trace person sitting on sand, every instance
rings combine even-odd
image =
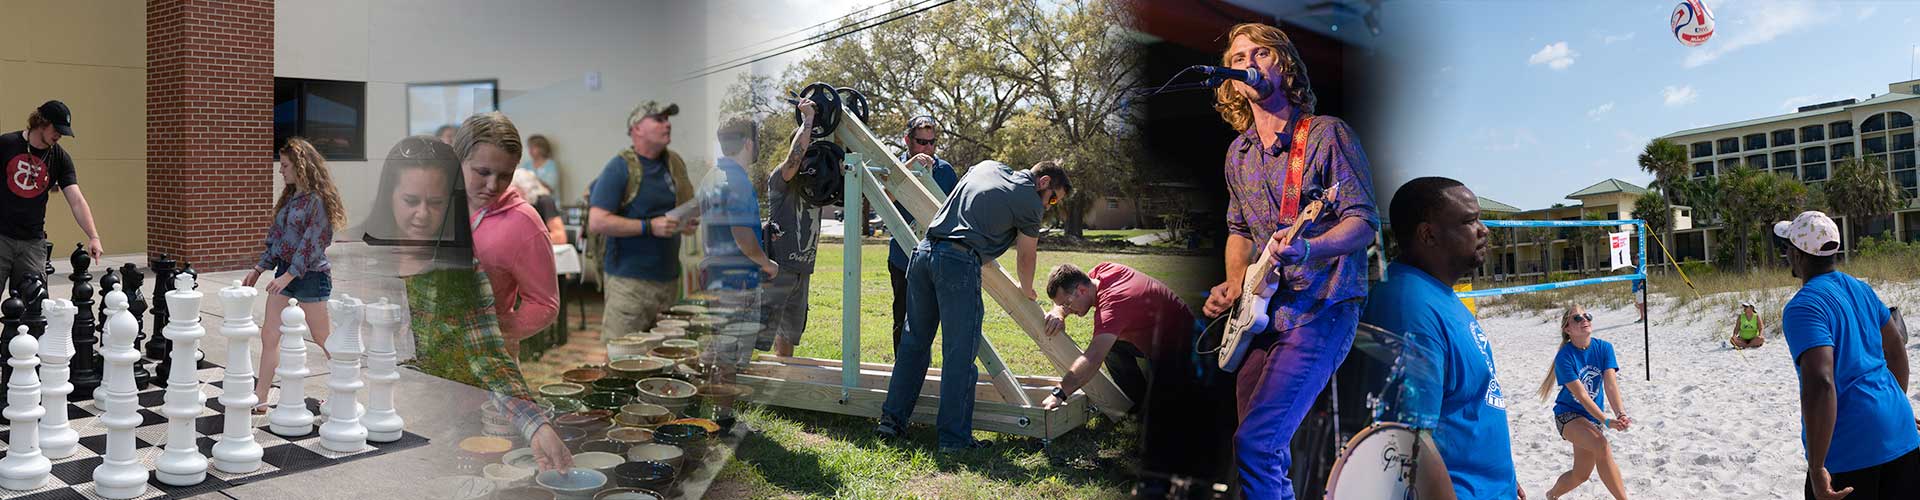
[[[1632,419],[1626,415],[1616,376],[1618,369],[1613,347],[1610,343],[1592,336],[1593,316],[1578,305],[1570,305],[1561,316],[1562,343],[1549,370],[1538,391],[1540,398],[1545,401],[1556,385],[1561,387],[1553,409],[1558,433],[1574,446],[1573,468],[1562,474],[1546,494],[1548,499],[1558,498],[1584,483],[1597,468],[1602,482],[1615,499],[1622,500],[1626,498],[1622,476],[1604,432],[1608,428],[1624,431],[1630,427]],[[1604,418],[1607,401],[1613,401],[1614,418]],[[1606,398],[1600,398],[1603,382]]]
[[[1754,302],[1743,302],[1741,311],[1736,322],[1733,335],[1729,339],[1729,343],[1736,349],[1758,348],[1765,343],[1764,337],[1759,333],[1764,330],[1763,320],[1758,316]]]

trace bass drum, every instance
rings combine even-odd
[[[1379,423],[1367,428],[1350,440],[1334,465],[1328,481],[1326,500],[1352,500],[1411,499],[1415,464],[1414,459],[1417,435],[1410,427],[1396,423]]]

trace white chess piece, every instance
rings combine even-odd
[[[365,302],[341,292],[339,299],[333,299],[328,302],[329,317],[331,322],[331,332],[347,332],[330,334],[329,339],[324,346],[329,354],[336,352],[336,345],[351,338],[353,350],[357,359],[352,364],[353,375],[359,376],[360,361],[364,361],[365,334],[362,328],[365,318]],[[320,419],[331,419],[336,405],[331,404],[334,399],[329,397],[321,408]],[[353,418],[361,418],[365,412],[365,407],[355,398],[352,405]],[[330,374],[337,370],[332,369],[330,357]],[[365,388],[363,379],[361,387]],[[342,336],[342,340],[334,339]]]
[[[330,374],[328,382],[329,392],[325,410],[328,416],[326,422],[320,426],[321,444],[329,450],[344,452],[359,451],[367,447],[368,430],[360,421],[360,409],[357,400],[358,392],[366,385],[360,378],[359,364],[362,351],[359,325],[363,315],[365,304],[359,300],[343,294],[344,298],[329,301],[330,316],[337,328],[328,339],[327,351],[331,356],[329,363]]]
[[[397,413],[394,403],[394,386],[399,378],[394,340],[397,329],[404,319],[399,305],[390,303],[384,296],[378,303],[366,305],[367,321],[372,328],[366,343],[367,370],[366,375],[369,387],[369,401],[362,421],[368,432],[368,440],[376,442],[391,442],[399,440],[402,436],[404,421]]]
[[[222,392],[219,399],[224,411],[223,431],[211,451],[214,467],[223,472],[237,474],[254,472],[262,466],[263,448],[254,440],[251,410],[259,402],[253,391],[255,379],[251,362],[251,341],[260,335],[260,328],[251,317],[252,303],[258,292],[252,287],[242,286],[237,280],[233,285],[222,289],[219,293],[225,314],[220,333],[228,340],[226,367],[223,371]]]
[[[95,492],[103,498],[119,500],[136,498],[145,493],[148,471],[134,456],[135,429],[142,421],[138,411],[133,365],[142,355],[132,347],[139,324],[128,310],[128,298],[117,284],[106,296],[109,312],[105,330],[107,334],[103,355],[106,361],[102,386],[95,393],[106,412],[99,419],[107,427],[105,459],[93,472]]]
[[[41,340],[41,362],[40,375],[43,385],[42,393],[43,405],[49,412],[39,422],[39,439],[42,453],[49,459],[61,459],[69,457],[77,450],[78,433],[70,425],[67,412],[68,396],[75,390],[70,381],[70,360],[76,353],[72,338],[73,325],[79,309],[69,299],[48,299],[44,308],[50,325]]]
[[[176,486],[186,486],[204,482],[209,461],[199,453],[196,441],[198,436],[195,421],[200,415],[203,404],[194,356],[199,340],[206,335],[198,314],[202,293],[196,290],[192,275],[177,274],[174,288],[163,296],[170,310],[176,311],[162,332],[172,341],[171,364],[161,413],[168,417],[167,440],[164,450],[155,462],[156,476],[163,483]]]
[[[9,344],[10,358],[7,363],[13,369],[12,378],[7,385],[7,405],[3,413],[10,425],[9,447],[4,459],[0,459],[0,488],[17,491],[32,490],[44,486],[50,477],[51,461],[40,452],[38,434],[39,421],[46,413],[40,398],[41,384],[35,369],[39,362],[37,357],[39,342],[28,333],[26,326],[19,326],[15,337]]]
[[[308,334],[304,310],[300,308],[296,299],[288,298],[289,305],[282,312],[280,351],[280,364],[275,373],[281,388],[281,397],[268,415],[269,431],[280,436],[291,437],[303,436],[313,432],[315,416],[306,406],[304,381],[311,373],[307,366],[305,342]]]

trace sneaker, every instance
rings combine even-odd
[[[893,440],[902,439],[905,430],[897,426],[883,417],[873,432],[884,440]]]
[[[955,453],[986,448],[991,445],[991,441],[971,440],[969,443],[957,446],[941,445],[937,448],[940,453]]]

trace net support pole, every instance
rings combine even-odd
[[[1636,222],[1634,226],[1638,234],[1639,246],[1638,259],[1640,264],[1639,271],[1644,277],[1647,273],[1647,232],[1645,222]],[[1643,326],[1643,355],[1647,381],[1651,382],[1650,333],[1650,319],[1643,317],[1641,322]],[[1640,289],[1640,303],[1642,308],[1649,304],[1650,284],[1643,276]]]

